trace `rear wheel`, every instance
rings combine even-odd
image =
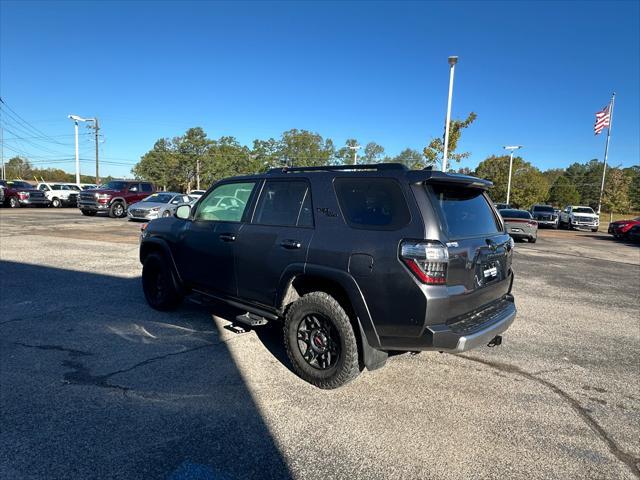
[[[9,206],[12,208],[19,208],[20,206],[20,204],[16,197],[10,197],[9,202]]]
[[[285,318],[284,331],[285,348],[294,370],[300,377],[319,388],[328,389],[338,388],[355,378],[360,372],[356,337],[349,318],[342,306],[331,296],[323,292],[314,292],[303,296],[290,307]]]
[[[81,211],[84,216],[94,216],[98,213],[96,211],[88,210],[83,210],[85,209],[81,210]]]
[[[121,202],[114,202],[111,206],[109,210],[109,216],[113,218],[123,218],[126,214],[126,210],[123,203]]]
[[[536,243],[537,239],[537,237],[529,237],[528,242],[531,243]]]
[[[142,276],[143,291],[146,299],[149,305],[156,310],[165,311],[175,308],[182,300],[182,296],[174,283],[172,273],[163,255],[157,253],[153,253],[148,255],[144,262]]]

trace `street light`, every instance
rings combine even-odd
[[[78,127],[78,122],[96,122],[96,119],[90,118],[84,118],[77,115],[69,114],[68,118],[74,121],[75,131],[75,153],[76,175],[76,184],[79,185],[80,183],[80,171],[79,150]]]
[[[507,191],[506,202],[508,206],[510,198],[511,183],[512,177],[513,159],[514,151],[524,147],[521,145],[517,145],[515,146],[504,146],[503,148],[508,151],[510,151],[510,156],[509,171]]]
[[[442,171],[446,173],[447,166],[448,150],[449,140],[450,122],[451,114],[452,98],[455,66],[458,60],[458,56],[448,56],[448,62],[450,66],[450,77],[448,97],[445,131],[444,148],[443,152]]]

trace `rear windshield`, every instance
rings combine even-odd
[[[399,183],[395,179],[385,178],[338,178],[333,182],[344,218],[351,227],[375,230],[397,230],[410,222],[410,213]]]
[[[500,232],[500,227],[489,203],[483,194],[482,190],[469,188],[453,187],[445,185],[435,185],[431,187],[432,194],[446,224],[450,238],[457,238],[493,234]]]
[[[538,212],[548,212],[552,213],[554,212],[554,208],[550,206],[534,206],[533,209],[533,211]]]
[[[504,218],[512,218],[531,219],[531,216],[529,212],[521,210],[516,210],[508,209],[506,210],[501,210],[499,211],[500,215]]]

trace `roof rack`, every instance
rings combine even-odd
[[[330,165],[320,166],[298,167],[281,167],[273,168],[267,171],[267,174],[273,174],[295,172],[318,171],[334,171],[357,170],[363,170],[386,171],[392,170],[399,171],[404,171],[408,170],[405,165],[398,163],[380,163],[378,164],[368,164],[346,165]]]

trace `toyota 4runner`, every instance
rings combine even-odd
[[[511,267],[513,243],[485,191],[492,183],[473,177],[430,170],[408,170],[399,163],[332,167],[279,168],[260,175],[229,178],[213,185],[194,206],[180,205],[174,217],[155,219],[141,233],[140,260],[143,264],[142,285],[148,304],[159,311],[173,308],[187,295],[226,302],[244,312],[235,321],[250,326],[282,321],[285,349],[298,376],[321,388],[337,388],[354,378],[363,368],[374,369],[384,365],[389,352],[431,350],[460,352],[483,345],[500,345],[503,333],[515,319],[516,310],[511,290],[514,276]]]

